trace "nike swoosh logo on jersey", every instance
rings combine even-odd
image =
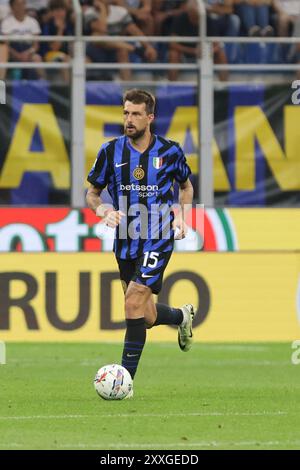
[[[123,163],[120,164],[116,163],[115,166],[117,168],[127,164],[129,163],[127,162]]]
[[[155,276],[152,275],[147,275],[143,273],[142,276],[142,278],[150,278]]]

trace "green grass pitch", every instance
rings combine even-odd
[[[7,344],[7,364],[0,367],[0,449],[103,449],[108,450],[157,449],[188,449],[192,450],[211,449],[300,449],[300,365],[291,365],[292,344],[195,344],[190,352],[182,353],[175,343],[147,343],[134,384],[134,400],[108,402],[99,398],[93,388],[93,378],[98,368],[107,363],[120,362],[122,344],[30,344]]]

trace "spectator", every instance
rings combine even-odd
[[[209,36],[218,36],[235,37],[239,36],[240,30],[240,19],[237,15],[233,14],[234,10],[233,11],[234,0],[205,0],[205,4],[207,15],[207,32]],[[230,62],[234,62],[237,57],[238,44],[226,44],[227,54]]]
[[[114,0],[110,3],[124,7],[125,7],[133,18],[135,22],[143,32],[146,35],[154,35],[154,21],[152,15],[152,0]]]
[[[272,0],[235,0],[235,9],[241,20],[241,23],[245,33],[249,36],[274,36],[274,29],[271,25],[271,16],[270,11],[272,3]]]
[[[38,22],[33,18],[26,14],[26,0],[9,0],[11,10],[11,14],[2,21],[2,35],[39,35],[41,32]],[[42,60],[40,56],[37,52],[39,47],[37,42],[21,41],[14,41],[9,43],[9,57],[10,61],[25,62],[32,62],[41,63]],[[31,77],[35,76],[35,70],[25,70],[24,75]],[[43,70],[37,70],[37,73],[40,78],[44,77]]]
[[[133,36],[143,36],[142,32],[134,22],[131,16],[125,8],[118,6],[109,4],[109,0],[93,0],[93,6],[84,9],[84,16],[85,30],[86,34],[95,36],[110,35],[120,35],[127,34]],[[102,41],[98,43],[90,43],[87,47],[87,56],[89,61],[96,62],[105,62],[115,60],[120,63],[129,63],[129,52],[138,52],[146,61],[155,61],[157,56],[156,51],[149,43],[143,43],[137,46],[123,42],[114,42]],[[120,73],[121,78],[125,80],[130,80],[131,74],[130,69],[122,69]]]
[[[300,14],[300,0],[273,0],[273,6],[275,11],[277,15],[277,19],[278,35],[284,37],[290,36],[293,31],[294,26]]]
[[[180,15],[186,10],[187,0],[153,0],[153,9],[155,28],[155,34],[169,36],[172,32],[172,25],[175,18]]]
[[[68,8],[65,0],[50,0],[49,7],[50,19],[43,25],[42,30],[43,35],[50,36],[72,36],[74,33],[74,28],[68,16]],[[50,62],[54,61],[61,62],[69,62],[70,58],[69,53],[69,43],[56,41],[51,43],[46,43],[42,45],[42,54],[46,62]],[[69,69],[63,69],[62,72],[65,81],[69,80]]]
[[[175,19],[173,25],[172,35],[177,36],[189,36],[191,37],[199,35],[199,13],[197,4],[195,0],[188,0],[188,9]],[[170,43],[169,56],[169,62],[178,64],[181,63],[183,58],[189,60],[195,61],[200,52],[198,43],[175,43]],[[216,63],[224,64],[228,63],[223,49],[220,44],[214,44],[213,48],[214,56]],[[177,80],[179,69],[174,69],[169,71],[168,75],[170,80]],[[228,78],[228,72],[224,71],[219,74],[220,79],[225,82]]]

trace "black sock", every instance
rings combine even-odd
[[[157,313],[157,318],[153,326],[162,325],[179,325],[182,323],[183,319],[183,313],[181,309],[176,308],[172,308],[166,305],[157,303],[156,305]]]
[[[129,372],[132,378],[133,379],[136,372],[146,339],[146,332],[145,317],[135,319],[126,319],[126,323],[127,327],[126,332],[123,352],[122,361],[122,366],[126,368]]]

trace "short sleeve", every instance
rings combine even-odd
[[[114,6],[114,7],[113,11],[115,15],[116,23],[119,23],[120,26],[122,26],[122,28],[125,28],[134,21],[132,17],[126,8],[119,6]]]
[[[122,20],[122,24],[123,28],[126,28],[129,24],[133,23],[133,19],[131,15],[128,13],[125,15],[124,16]]]
[[[178,151],[176,156],[175,165],[175,179],[178,183],[182,183],[186,181],[191,173],[190,167],[188,165],[184,153],[180,147],[179,146]]]
[[[33,35],[40,35],[41,33],[41,29],[38,22],[33,18],[31,18],[32,22],[31,20],[31,31]]]
[[[9,21],[6,20],[8,19],[4,19],[1,24],[1,34],[5,35],[9,35],[11,32],[10,28]]]
[[[87,180],[94,186],[98,188],[103,189],[108,183],[108,163],[106,151],[105,147],[101,147],[98,153],[97,157],[93,166],[91,170],[88,175]]]

